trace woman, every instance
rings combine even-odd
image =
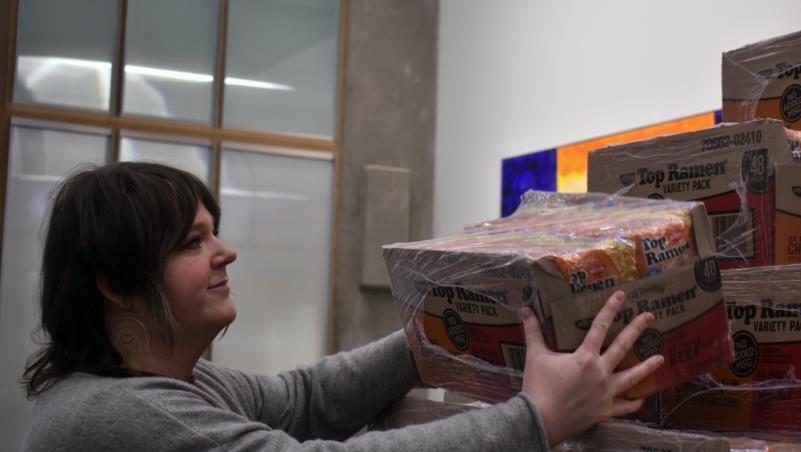
[[[213,339],[233,321],[237,313],[231,301],[226,270],[237,254],[217,237],[220,214],[216,201],[199,179],[183,171],[152,163],[119,163],[79,171],[66,180],[55,195],[45,241],[41,281],[41,325],[49,341],[30,360],[24,374],[27,394],[37,399],[24,450],[110,450],[191,451],[214,450],[543,450],[609,417],[637,410],[642,402],[616,398],[662,364],[658,356],[628,370],[616,373],[614,369],[653,317],[645,313],[629,325],[604,354],[599,353],[605,334],[623,300],[622,292],[614,295],[599,314],[581,348],[572,354],[556,354],[546,350],[537,321],[529,309],[522,310],[528,352],[522,392],[505,403],[431,423],[397,430],[351,436],[394,400],[404,395],[419,379],[402,331],[357,350],[324,358],[318,364],[273,376],[258,376],[221,368],[200,358]]]

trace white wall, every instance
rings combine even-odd
[[[500,213],[501,159],[720,108],[721,102],[720,71],[721,53],[752,42],[801,29],[801,1],[789,0],[759,2],[738,0],[672,1],[608,0],[602,2],[561,0],[441,0],[435,172],[434,235],[442,235],[459,229],[463,224],[497,217]]]

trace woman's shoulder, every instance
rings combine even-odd
[[[39,395],[34,404],[30,423],[25,442],[25,450],[48,450],[39,446],[50,444],[74,444],[76,439],[84,438],[93,444],[79,444],[75,450],[92,450],[98,446],[97,439],[101,444],[141,435],[141,428],[161,417],[170,416],[168,405],[177,399],[188,400],[203,400],[196,394],[192,394],[192,384],[162,377],[134,377],[99,375],[81,372],[75,372],[59,380]],[[116,440],[110,435],[117,435]]]
[[[136,386],[133,378],[128,378],[106,375],[100,375],[82,372],[75,372],[54,381],[52,385],[41,393],[34,402],[34,411],[41,411],[45,409],[49,411],[56,411],[100,404],[110,398],[117,399],[131,395],[130,390]]]
[[[149,392],[156,392],[164,390],[179,390],[193,387],[189,383],[166,377],[134,374],[123,372],[108,371],[99,373],[75,372],[55,381],[51,387],[41,393],[35,404],[60,405],[66,402],[72,405],[90,405],[111,399],[118,400],[128,398],[137,398],[146,397]]]

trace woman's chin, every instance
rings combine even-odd
[[[227,328],[229,326],[235,321],[237,314],[236,310],[232,309],[223,327],[223,328]]]
[[[217,305],[207,304],[207,306],[213,313],[209,313],[213,316],[220,327],[223,328],[228,326],[236,319],[237,313],[236,307],[230,298],[226,298],[223,302],[223,300],[216,301]]]
[[[236,310],[231,304],[230,308],[218,311],[217,315],[215,315],[214,326],[217,335],[232,324],[236,318],[237,314]]]

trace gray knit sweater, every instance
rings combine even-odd
[[[25,451],[303,451],[440,451],[547,450],[547,441],[532,402],[526,395],[517,395],[505,403],[426,424],[382,432],[371,432],[351,437],[388,404],[406,393],[419,378],[402,332],[356,350],[327,357],[315,365],[272,376],[257,376],[222,368],[201,359],[194,370],[195,383],[157,376],[106,377],[83,373],[75,373],[61,380],[37,398],[31,423],[23,445]]]

